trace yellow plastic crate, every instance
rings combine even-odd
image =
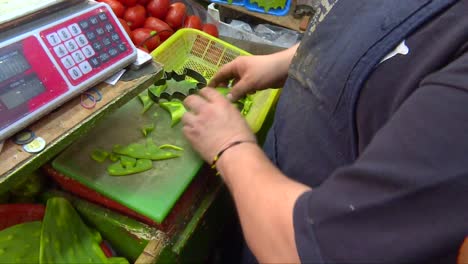
[[[252,55],[247,52],[201,31],[187,28],[188,29],[180,29],[156,49],[151,54],[156,61],[164,65],[165,71],[173,71],[181,73],[185,67],[192,69],[202,74],[209,79],[214,75],[221,66],[233,60],[240,55]],[[245,118],[252,129],[255,133],[259,131],[263,124],[267,115],[273,106],[279,94],[278,89],[270,89],[256,92],[252,97],[252,106]]]

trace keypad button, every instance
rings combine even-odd
[[[88,44],[88,41],[86,37],[82,34],[80,35],[78,35],[75,39],[76,43],[77,41],[78,46],[82,47]]]
[[[122,52],[126,51],[127,49],[125,45],[125,44],[122,43],[118,45],[117,48]]]
[[[76,42],[74,42],[76,41],[72,39],[70,40],[69,40],[64,43],[65,45],[65,46],[69,52],[72,52],[78,49],[78,46]]]
[[[98,57],[94,57],[89,60],[89,61],[93,68],[98,68],[101,64],[101,62]]]
[[[76,80],[82,76],[82,72],[80,71],[79,67],[76,66],[68,70],[69,75],[71,76],[73,80]]]
[[[92,31],[88,31],[87,33],[86,31],[86,36],[90,42],[91,41],[92,41],[96,39],[97,38],[96,33],[95,33]]]
[[[110,55],[106,53],[101,53],[99,56],[100,61],[104,63],[108,61],[110,59]]]
[[[68,69],[75,65],[75,63],[73,59],[70,55],[68,55],[64,57],[61,60],[62,64],[64,65],[66,69]]]
[[[105,30],[101,27],[97,27],[99,28],[96,28],[96,31],[97,35],[104,35],[105,34]]]
[[[81,21],[79,23],[79,27],[80,25],[81,29],[86,30],[90,27],[90,25],[88,21],[86,20]]]
[[[107,14],[103,12],[102,12],[98,14],[99,19],[102,21],[107,21],[108,19]]]
[[[67,53],[68,55],[68,52],[63,44],[60,44],[58,45],[53,48],[57,56],[60,58],[66,55]]]
[[[50,45],[54,46],[60,43],[61,41],[57,33],[53,32],[55,33],[48,34],[46,37],[46,38],[48,41]]]
[[[88,45],[82,48],[82,50],[83,54],[87,57],[85,58],[89,58],[93,56],[94,54],[95,56],[95,53],[93,49],[90,45]]]
[[[99,42],[94,42],[92,45],[94,49],[95,50],[99,52],[100,51],[105,47]]]
[[[80,50],[77,51],[71,54],[73,58],[76,63],[79,63],[85,60],[85,58],[83,54]]]
[[[72,35],[72,36],[76,36],[82,33],[82,32],[79,26],[77,26],[79,25],[75,23],[68,26],[68,29]]]
[[[112,43],[109,37],[104,37],[102,41],[102,43],[106,46],[108,46],[112,44]]]
[[[91,17],[89,20],[90,24],[95,25],[97,25],[99,22],[98,18],[95,16]]]
[[[112,41],[116,42],[120,42],[120,38],[118,34],[116,33],[112,33],[111,36]]]
[[[114,31],[114,28],[112,24],[108,23],[106,23],[104,27],[106,28],[104,29],[108,32],[110,32]]]
[[[72,37],[70,33],[67,28],[63,28],[58,30],[58,34],[61,40],[64,41],[65,41],[71,38]]]
[[[84,73],[82,74],[86,74],[90,72],[91,72],[92,68],[90,64],[86,61],[85,61],[79,64],[79,66],[80,70]]]
[[[116,48],[110,48],[108,52],[111,57],[115,57],[116,56],[120,53],[119,52]]]

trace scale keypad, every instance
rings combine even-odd
[[[105,64],[112,63],[112,59],[118,60],[120,57],[125,56],[130,52],[127,39],[123,36],[114,19],[108,18],[111,16],[106,9],[79,16],[72,20],[56,26],[46,31],[40,33],[50,51],[55,57],[57,62],[62,68],[70,82],[75,85],[100,71]]]

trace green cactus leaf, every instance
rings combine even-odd
[[[70,201],[85,222],[97,229],[119,254],[127,258],[134,263],[139,256],[144,250],[149,241],[155,238],[159,231],[155,228],[149,226],[133,219],[98,205],[61,191],[55,190],[49,190],[42,194],[42,198],[46,200],[52,197],[63,197]]]
[[[180,155],[169,152],[161,149],[155,145],[151,138],[148,138],[146,145],[138,143],[133,143],[126,146],[115,145],[113,148],[113,152],[122,155],[132,157],[138,159],[161,160],[169,159],[179,157]]]
[[[130,163],[126,163],[127,165],[128,166],[123,165],[122,161],[120,162],[115,163],[108,166],[107,171],[111,176],[123,176],[137,173],[145,171],[152,169],[153,165],[152,166],[152,161],[148,159],[139,159],[137,160],[133,158],[122,156],[121,155],[121,160],[125,157],[129,161],[133,159],[135,161],[134,166],[130,166]]]
[[[0,263],[39,263],[39,253],[42,222],[38,221],[28,222],[16,225],[0,231]]]
[[[256,3],[260,8],[263,8],[267,13],[270,9],[274,9],[279,8],[284,9],[286,5],[287,0],[249,0],[251,4],[252,3]]]
[[[106,263],[111,264],[129,264],[128,260],[124,258],[120,257],[111,257],[113,258],[108,258],[108,262]]]
[[[48,199],[45,213],[40,241],[40,250],[39,259],[40,263],[106,263],[107,259],[99,245],[99,237],[85,225],[73,207],[66,199],[58,197]]]

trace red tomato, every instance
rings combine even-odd
[[[116,0],[101,0],[101,2],[108,4],[116,16],[120,18],[123,17],[125,10],[125,6],[120,2]]]
[[[128,7],[135,6],[137,4],[138,0],[119,0],[121,3]]]
[[[202,30],[202,27],[203,25],[201,20],[198,16],[194,15],[189,15],[191,16],[187,16],[184,23],[184,27],[187,28],[192,28],[200,30]]]
[[[149,1],[150,0],[138,0],[137,3],[138,4],[145,6],[146,6]]]
[[[203,25],[202,30],[207,33],[215,37],[219,37],[219,34],[218,29],[216,25],[209,23],[207,23]]]
[[[170,4],[170,0],[150,0],[146,7],[149,13],[153,16],[160,19],[165,19],[166,16],[168,12]]]
[[[170,5],[168,12],[165,19],[166,23],[174,29],[177,29],[181,27],[183,23],[186,13],[186,7],[185,3],[177,2]]]
[[[136,48],[138,48],[138,49],[143,51],[147,53],[150,53],[146,46],[141,46]]]
[[[158,35],[156,35],[156,31],[151,29],[145,28],[138,28],[132,31],[132,40],[136,47],[146,47],[149,52],[153,51],[160,44],[160,40]]]
[[[119,21],[122,25],[125,31],[128,35],[129,36],[131,36],[131,30],[127,23],[124,19],[120,18],[119,17]]]
[[[142,27],[145,21],[146,17],[146,11],[144,7],[140,5],[135,5],[137,6],[130,7],[125,11],[124,15],[124,19],[132,30]]]
[[[145,22],[144,26],[142,27],[146,28],[151,29],[156,31],[162,43],[164,41],[171,36],[174,32],[174,30],[165,22],[155,17],[148,17]]]

